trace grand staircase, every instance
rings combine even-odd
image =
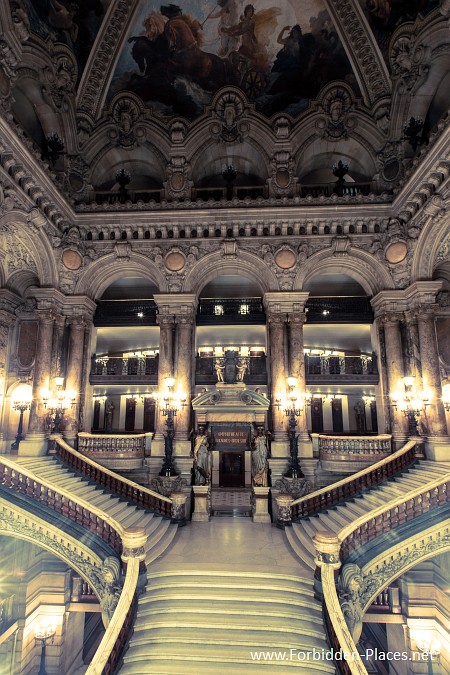
[[[74,497],[78,496],[111,516],[125,528],[136,526],[144,527],[148,536],[146,547],[146,561],[147,567],[169,547],[177,532],[177,526],[171,524],[169,520],[135,507],[105,491],[81,476],[76,475],[52,456],[37,457],[18,457],[13,458],[16,463],[30,471],[38,478],[44,479],[58,488],[63,488],[71,493]]]
[[[449,465],[423,461],[399,476],[323,513],[303,519],[283,532],[269,525],[255,524],[246,519],[217,518],[208,523],[193,523],[182,529],[174,541],[177,528],[168,520],[136,508],[73,473],[53,457],[26,458],[18,456],[15,461],[36,476],[66,490],[105,511],[126,527],[137,525],[144,527],[149,535],[146,551],[148,581],[145,593],[139,597],[136,621],[120,671],[121,675],[196,674],[214,675],[225,671],[238,675],[262,671],[270,675],[301,670],[310,673],[335,673],[335,665],[330,661],[308,659],[306,653],[328,651],[320,603],[313,596],[314,547],[311,538],[318,531],[337,532],[361,515],[413,490],[449,473]]]
[[[325,531],[336,533],[361,516],[369,513],[374,509],[384,505],[389,501],[419,487],[425,488],[426,484],[450,473],[450,465],[422,460],[406,472],[392,480],[373,488],[359,496],[323,513],[312,516],[293,523],[291,528],[285,530],[287,539],[293,551],[302,563],[311,569],[315,569],[314,558],[316,554],[312,538],[318,531]]]

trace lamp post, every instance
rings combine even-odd
[[[61,433],[61,426],[64,414],[67,410],[75,405],[76,401],[76,392],[69,392],[63,389],[64,378],[60,377],[55,377],[55,391],[45,391],[42,395],[43,406],[48,410],[52,423],[51,433]]]
[[[299,465],[298,458],[298,437],[296,433],[297,419],[303,411],[303,403],[300,393],[295,389],[297,382],[297,377],[287,377],[288,391],[287,398],[283,401],[281,397],[277,398],[275,403],[278,408],[283,408],[286,416],[288,417],[288,432],[290,455],[289,469],[284,476],[291,478],[303,477],[303,473]]]
[[[23,438],[23,420],[24,412],[31,409],[32,395],[32,389],[30,385],[23,384],[16,388],[16,389],[13,393],[12,408],[20,413],[16,437],[11,446],[11,450],[18,450],[20,442]]]
[[[35,629],[34,633],[35,637],[35,644],[41,644],[42,647],[40,659],[40,667],[37,675],[47,675],[45,668],[46,647],[49,642],[53,644],[56,631],[56,626],[51,624],[45,626],[38,624]]]
[[[163,416],[166,417],[166,431],[164,435],[164,458],[162,468],[159,474],[161,476],[175,476],[177,473],[173,465],[173,441],[175,432],[174,429],[174,419],[180,409],[186,406],[186,399],[182,394],[174,392],[175,379],[172,377],[167,377],[165,380],[166,391],[159,392],[155,392],[154,396],[159,402]]]
[[[415,386],[415,378],[410,376],[402,378],[403,388],[403,392],[401,389],[391,394],[392,404],[394,408],[399,408],[408,419],[409,430],[409,434],[413,436],[418,436],[418,420],[425,410],[426,406],[430,404],[429,395],[425,390],[419,392]]]

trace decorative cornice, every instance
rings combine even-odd
[[[379,100],[391,96],[391,85],[387,67],[380,52],[373,33],[369,27],[359,3],[348,0],[331,0],[327,3],[329,11],[338,30],[340,37],[344,44],[366,103],[370,108]],[[356,58],[352,58],[353,53]]]

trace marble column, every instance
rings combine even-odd
[[[402,378],[404,377],[403,360],[403,351],[400,328],[400,322],[401,316],[396,313],[391,313],[383,315],[383,320],[385,339],[386,363],[388,382],[388,391],[389,401],[391,401],[390,395],[397,391],[403,391],[403,383]],[[405,443],[409,435],[408,428],[408,420],[401,410],[394,408],[390,403],[390,408],[392,415],[392,432],[395,443],[400,447]]]
[[[440,371],[439,366],[439,356],[435,326],[435,322],[433,308],[429,306],[419,306],[417,311],[418,329],[422,370],[422,385],[424,389],[430,392],[430,397],[431,403],[426,409],[426,418],[429,436],[447,437],[447,430],[445,410],[442,401],[442,395]]]
[[[183,393],[186,398],[186,406],[177,413],[175,428],[176,434],[175,438],[186,441],[189,437],[190,425],[191,392],[192,384],[192,365],[194,361],[193,346],[193,335],[194,317],[191,313],[190,315],[177,316],[177,350],[176,373],[176,381],[175,388]]]
[[[3,419],[4,412],[5,388],[7,371],[8,349],[10,327],[14,325],[16,319],[15,315],[5,310],[0,309],[0,420]],[[3,432],[0,427],[0,452],[7,450],[3,446],[4,437],[3,436]],[[4,425],[0,425],[1,428]]]
[[[173,376],[174,372],[173,355],[173,333],[174,319],[173,315],[167,316],[158,315],[157,320],[160,327],[159,346],[158,379],[158,391],[163,391],[165,388],[165,378]],[[156,433],[161,436],[165,427],[165,418],[160,411],[159,406],[157,406],[156,427]]]
[[[25,441],[21,441],[19,452],[25,454],[30,450],[35,449],[39,454],[44,450],[46,429],[46,419],[47,413],[45,407],[42,402],[42,392],[51,388],[50,378],[54,320],[54,315],[53,311],[46,309],[36,311],[36,315],[38,319],[39,326],[35,358],[33,385],[32,397],[33,397],[30,413],[28,431]],[[28,447],[32,445],[36,448]]]
[[[279,314],[273,313],[268,316],[269,338],[269,347],[271,374],[271,399],[272,403],[273,437],[273,441],[285,441],[287,438],[287,419],[283,410],[277,408],[275,404],[276,400],[280,395],[284,399],[286,392],[285,353],[285,314]]]
[[[85,337],[85,318],[81,314],[67,318],[70,329],[68,351],[68,357],[65,386],[66,391],[75,393],[76,398],[76,402],[74,406],[66,412],[64,424],[64,437],[68,443],[72,445],[77,435],[81,388],[83,368],[83,364]]]
[[[303,397],[306,393],[306,385],[304,347],[303,327],[306,321],[306,314],[303,312],[289,314],[289,327],[290,331],[289,338],[289,375],[297,378],[297,390]],[[307,430],[306,407],[304,407],[303,411],[297,420],[297,428],[299,436],[299,441],[310,441],[309,435]]]
[[[408,338],[408,346],[411,376],[415,377],[415,384],[418,390],[422,390],[422,371],[420,349],[420,344],[418,328],[418,316],[416,311],[413,310],[405,312],[405,317],[407,326]]]
[[[63,349],[64,331],[66,323],[66,317],[63,315],[56,315],[55,319],[53,335],[52,354],[51,364],[50,381],[53,381],[55,377],[62,376],[64,371],[64,364],[62,351]]]

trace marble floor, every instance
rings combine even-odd
[[[193,569],[224,570],[231,568],[242,571],[279,572],[296,575],[305,578],[311,578],[311,570],[299,562],[298,558],[293,555],[287,545],[283,531],[270,524],[253,523],[250,518],[213,518],[208,522],[192,522],[180,530],[173,544],[163,557],[152,564],[152,571],[168,569],[168,566],[176,568]]]
[[[213,488],[211,494],[211,502],[213,514],[217,516],[223,515],[244,516],[251,516],[251,490],[240,488],[233,489],[217,488]]]

